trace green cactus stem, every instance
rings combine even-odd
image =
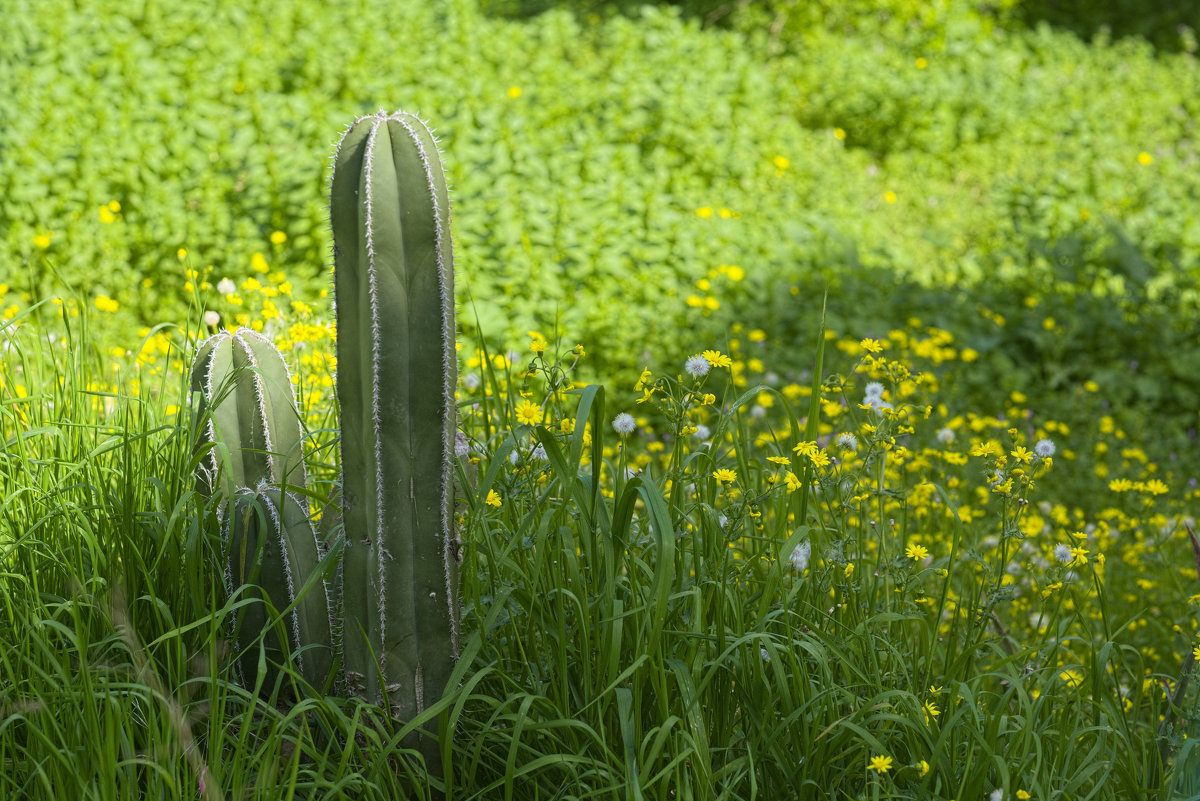
[[[328,584],[321,579],[296,603],[298,595],[317,570],[322,557],[322,549],[302,501],[294,495],[263,483],[257,489],[239,488],[222,523],[226,554],[226,585],[231,596],[247,584],[246,595],[269,603],[276,613],[295,605],[284,617],[291,651],[304,679],[319,691],[324,689],[334,654]],[[254,644],[271,621],[268,608],[263,602],[241,605],[233,623],[238,649],[246,652],[238,664],[244,683],[253,687],[259,655]],[[280,665],[285,653],[279,638],[271,631],[264,640],[268,660]]]
[[[200,344],[191,373],[191,388],[201,395],[201,419],[207,421],[209,442],[224,444],[226,453],[215,447],[200,466],[202,489],[209,494],[223,488],[228,499],[240,488],[254,488],[264,481],[273,486],[303,486],[305,482],[301,423],[295,402],[290,373],[282,357],[267,338],[249,328],[240,328],[235,332],[221,331]]]
[[[433,136],[421,121],[408,113],[380,114],[356,119],[341,139],[335,158],[331,195],[331,217],[335,249],[335,294],[337,318],[337,388],[341,417],[342,488],[346,547],[344,559],[344,673],[351,693],[388,706],[395,717],[408,721],[441,696],[457,657],[457,549],[452,536],[456,361],[454,346],[454,296],[448,196],[440,156]]]

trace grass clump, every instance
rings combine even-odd
[[[943,365],[956,349],[945,333],[876,341],[815,330],[808,374],[775,374],[726,349],[702,348],[677,369],[647,366],[635,386],[605,387],[578,378],[589,348],[535,331],[520,352],[464,340],[459,410],[475,477],[459,513],[465,646],[450,690],[419,721],[393,721],[374,706],[313,694],[288,662],[252,688],[237,684],[227,622],[245,595],[226,596],[219,576],[216,513],[193,488],[196,436],[185,391],[186,333],[159,331],[172,344],[145,359],[137,393],[80,339],[67,302],[38,327],[30,314],[6,326],[4,418],[4,608],[11,635],[1,657],[6,721],[0,736],[6,791],[34,799],[76,788],[81,797],[427,797],[435,791],[453,798],[888,797],[1152,797],[1186,787],[1191,759],[1186,733],[1195,628],[1183,599],[1195,592],[1182,511],[1144,475],[1114,489],[1113,505],[1096,515],[1057,496],[1077,464],[1068,433],[1053,421],[945,415],[938,397]],[[333,396],[320,390],[330,366],[314,359],[300,383],[313,473],[320,476]],[[430,782],[403,735],[440,715],[446,784]],[[291,360],[310,356],[329,331],[316,320],[274,332]]]

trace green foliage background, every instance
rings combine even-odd
[[[964,405],[1000,384],[1067,407],[1078,384],[1090,378],[1136,423],[1168,416],[1163,447],[1187,449],[1200,363],[1191,343],[1200,292],[1200,158],[1195,129],[1200,103],[1195,34],[1167,8],[1142,16],[1115,8],[1074,17],[1048,3],[976,2],[618,4],[451,0],[388,3],[269,0],[256,5],[17,1],[9,9],[0,65],[0,277],[26,303],[61,288],[59,278],[88,296],[109,294],[122,304],[107,337],[128,340],[134,327],[182,317],[189,303],[176,250],[215,280],[248,276],[251,254],[261,251],[296,284],[295,297],[318,305],[331,261],[325,194],[331,145],[350,118],[382,107],[413,109],[438,128],[452,185],[463,326],[512,342],[534,327],[586,343],[602,375],[633,376],[648,359],[676,359],[724,341],[733,323],[766,330],[778,368],[802,368],[797,350],[828,287],[835,328],[876,335],[917,315],[984,353],[978,375],[962,377]],[[695,285],[722,263],[744,268],[744,282],[715,281],[707,294]],[[100,223],[98,208],[115,199],[123,208],[115,223]],[[708,294],[720,308],[689,307],[686,298]],[[1003,328],[980,317],[981,308],[1004,311]],[[289,235],[283,246],[268,243],[274,229]],[[33,237],[50,232],[50,249],[37,248]]]

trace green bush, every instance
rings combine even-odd
[[[1157,50],[1137,37],[1081,41],[1074,34],[1021,24],[1007,4],[737,4],[714,24],[708,6],[566,4],[529,17],[505,17],[540,9],[456,0],[351,8],[277,0],[247,11],[233,3],[134,10],[110,0],[22,2],[11,9],[13,41],[0,74],[0,232],[0,311],[23,307],[67,282],[114,315],[114,326],[95,327],[103,342],[122,344],[130,331],[182,315],[198,291],[228,320],[238,312],[214,291],[221,279],[265,281],[321,316],[328,310],[327,159],[342,119],[396,104],[438,121],[453,196],[463,334],[509,342],[531,329],[559,333],[600,353],[596,374],[634,379],[655,344],[672,361],[727,338],[734,324],[761,330],[784,351],[791,350],[826,288],[845,331],[902,324],[914,311],[986,354],[980,374],[962,382],[974,392],[1005,381],[1058,391],[1093,377],[1134,420],[1170,419],[1160,430],[1184,432],[1197,422],[1187,400],[1197,391],[1186,338],[1200,299],[1200,169],[1193,121],[1200,117],[1200,76],[1191,53]],[[1004,332],[983,324],[977,306],[1000,312],[1028,297],[1044,304]],[[1161,449],[1181,452],[1186,441],[1171,434]],[[967,393],[963,404],[987,405],[986,396]],[[1118,365],[1140,364],[1132,383]]]

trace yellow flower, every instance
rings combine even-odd
[[[773,160],[774,165],[780,170],[786,170],[790,165],[790,161],[785,157],[781,155],[776,155]]]
[[[843,571],[844,577],[849,578],[853,574],[855,567],[854,563],[850,561],[845,567]]]
[[[529,345],[530,350],[536,355],[541,356],[545,351],[547,347],[547,342],[540,334],[532,333],[531,331],[531,339]]]
[[[1144,166],[1147,166],[1153,163],[1153,156],[1147,152],[1144,151],[1139,153],[1137,159],[1140,164]]]
[[[931,724],[940,714],[940,710],[930,701],[924,702],[922,710],[927,724]]]
[[[539,406],[527,400],[523,400],[515,411],[518,423],[523,424],[534,425],[541,422],[543,415],[542,411]]]
[[[733,364],[730,357],[715,350],[705,350],[702,354],[711,367],[729,367]]]
[[[1142,488],[1145,492],[1156,495],[1166,494],[1169,490],[1165,483],[1158,479],[1152,479],[1146,482],[1145,482]]]
[[[893,761],[890,756],[877,755],[871,757],[868,769],[872,770],[881,775],[887,772],[891,769]]]
[[[106,205],[99,206],[99,216],[102,223],[108,224],[115,221],[116,217],[112,210]]]
[[[839,127],[834,129],[834,135],[836,139],[841,140],[845,140],[846,136],[846,131]]]
[[[793,472],[788,471],[785,478],[785,482],[789,493],[796,491],[801,487],[801,481]]]
[[[696,209],[696,215],[702,218],[707,219],[712,217],[714,211],[712,207],[706,206]]]
[[[1084,678],[1082,674],[1074,670],[1064,670],[1058,676],[1071,687],[1077,687],[1082,685]]]
[[[648,367],[645,367],[642,372],[637,383],[635,385],[635,391],[641,391],[645,388],[647,384],[650,384],[653,376]]]
[[[1032,798],[1031,794],[1026,791],[1022,789],[1017,791],[1016,798],[1022,801],[1027,801]]]
[[[522,94],[522,89],[518,86],[510,86],[506,92],[507,96],[511,99],[515,99],[519,98]]]
[[[271,243],[277,245],[283,245],[287,240],[287,234],[281,231],[277,230],[271,233],[269,238]]]
[[[790,465],[790,460],[788,457],[778,456],[770,456],[766,458],[770,462],[781,465],[785,466]]]
[[[998,457],[1002,455],[1002,448],[997,442],[993,441],[986,442],[977,444],[971,448],[969,452],[971,456],[979,456],[987,458],[992,457]]]
[[[897,200],[897,196],[894,191],[888,190],[884,196],[885,201],[889,204],[894,204]]]
[[[52,233],[47,233],[45,234],[38,234],[33,237],[33,242],[36,247],[43,249],[50,248]]]
[[[794,446],[793,451],[800,455],[811,457],[819,451],[819,447],[815,442],[809,441],[803,441]]]
[[[917,69],[922,70],[926,69],[928,65],[927,60],[923,57],[919,57],[915,59],[915,65]]]
[[[919,775],[923,777],[928,774],[930,767],[927,761],[921,760],[919,763]]]
[[[486,500],[486,505],[498,508],[502,505],[502,500],[499,494],[494,490],[489,490]]]
[[[877,340],[869,338],[861,339],[860,346],[866,351],[873,354],[881,352],[883,350],[883,346],[881,342]]]
[[[1133,482],[1128,479],[1121,478],[1110,481],[1109,486],[1110,491],[1117,492],[1122,492],[1127,491],[1133,488]]]
[[[111,313],[116,312],[119,307],[119,303],[115,300],[103,294],[96,297],[94,303],[99,310]]]
[[[923,546],[916,544],[907,546],[905,553],[907,557],[915,561],[921,561],[929,557],[929,550]]]
[[[711,475],[719,481],[722,485],[726,485],[735,481],[737,477],[735,471],[727,468],[715,470]]]
[[[1193,655],[1196,659],[1200,660],[1200,644],[1194,646],[1193,651],[1192,650]]]

